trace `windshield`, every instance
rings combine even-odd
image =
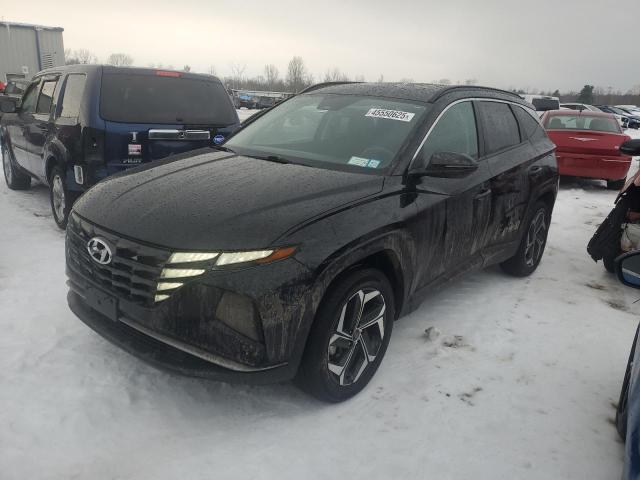
[[[614,133],[621,133],[619,123],[613,118],[597,116],[581,115],[552,115],[547,119],[545,128],[555,130],[567,129],[576,130],[587,130]]]
[[[235,123],[236,119],[230,100],[223,86],[216,81],[191,77],[173,76],[123,72],[111,73],[104,72],[102,80],[102,91],[100,105],[101,116],[106,120],[129,123],[188,124],[211,124],[223,126]]]
[[[320,94],[311,95],[307,94],[296,97],[284,103],[249,125],[229,140],[225,146],[245,155],[271,156],[283,158],[289,161],[329,166],[329,164],[373,170],[386,168],[391,164],[404,142],[420,122],[428,107],[424,104],[373,97],[350,95]]]

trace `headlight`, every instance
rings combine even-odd
[[[175,264],[176,263],[184,263],[205,261],[213,259],[217,257],[220,253],[213,253],[185,252],[178,252],[172,254],[167,263]]]
[[[236,264],[266,264],[292,256],[296,252],[296,247],[285,247],[276,249],[235,252],[176,252],[171,255],[162,271],[157,285],[155,301],[157,303],[167,299],[173,291],[183,286],[181,280],[201,275],[212,267],[221,267]],[[183,264],[196,264],[192,266],[197,268],[178,268],[186,265]]]
[[[220,266],[232,264],[249,262],[263,259],[270,256],[274,251],[272,250],[263,250],[259,251],[235,252],[222,253],[216,262],[216,266]]]

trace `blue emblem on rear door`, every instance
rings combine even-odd
[[[213,137],[213,142],[217,145],[218,145],[224,142],[225,138],[223,135],[217,135]]]

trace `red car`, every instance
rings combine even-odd
[[[541,120],[550,138],[557,146],[556,153],[560,175],[601,179],[607,180],[607,188],[619,190],[624,184],[631,162],[631,157],[621,154],[619,150],[622,143],[630,139],[622,130],[617,120],[612,114],[588,111],[556,110],[545,112]]]

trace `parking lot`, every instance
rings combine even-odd
[[[616,194],[595,180],[563,180],[554,212],[546,253],[539,269],[529,278],[514,281],[495,269],[474,274],[427,299],[418,310],[397,322],[387,356],[377,375],[360,395],[341,405],[321,404],[288,384],[259,387],[231,385],[181,377],[155,370],[104,340],[79,321],[67,308],[64,266],[64,235],[51,220],[47,188],[38,185],[25,192],[15,192],[0,184],[0,217],[5,225],[0,240],[0,329],[0,461],[4,478],[178,478],[187,470],[190,478],[305,478],[310,470],[319,478],[340,476],[363,478],[576,478],[619,478],[624,450],[612,423],[627,356],[638,316],[637,292],[624,288],[586,255],[587,240],[610,209]]]

